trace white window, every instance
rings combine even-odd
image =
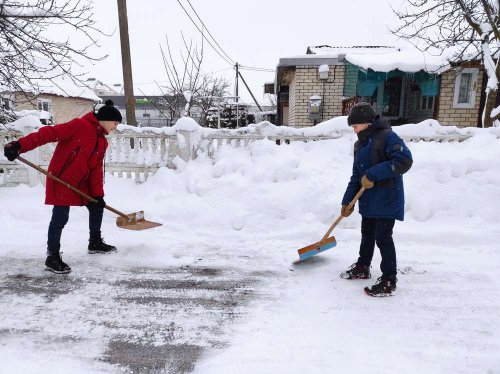
[[[37,100],[38,104],[38,110],[42,110],[47,112],[51,112],[51,100],[45,99],[39,99]]]
[[[461,71],[456,78],[455,83],[453,106],[455,108],[474,108],[476,97],[476,91],[478,72],[478,68],[466,68]]]

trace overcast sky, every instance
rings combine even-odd
[[[209,31],[230,59],[244,65],[274,70],[280,58],[305,54],[308,45],[348,46],[353,45],[401,45],[387,29],[398,22],[386,0],[351,0],[345,1],[323,0],[308,1],[286,0],[256,0],[252,2],[229,0],[189,0]],[[165,83],[167,78],[161,57],[160,46],[166,47],[166,35],[180,64],[180,52],[183,48],[181,33],[201,46],[201,34],[186,15],[177,0],[127,0],[129,29],[135,94],[140,96],[141,90],[147,94],[158,94],[159,90],[153,82]],[[115,33],[110,37],[100,36],[101,49],[96,52],[110,55],[106,60],[87,68],[89,75],[107,83],[122,83],[121,57],[118,24],[117,2],[112,0],[95,1],[95,18],[98,28],[107,33]],[[223,60],[205,41],[205,54],[202,71],[225,75],[230,80],[234,91],[234,70],[230,63]],[[259,101],[263,100],[263,83],[274,81],[274,73],[242,70],[243,75]],[[187,0],[179,0],[190,13],[201,29],[201,23],[196,17]],[[250,97],[240,81],[240,94],[243,100],[252,101]],[[392,5],[401,5],[405,0],[391,0]]]

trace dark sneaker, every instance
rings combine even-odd
[[[71,267],[62,261],[61,255],[59,254],[55,254],[57,255],[49,255],[46,260],[45,262],[46,270],[50,271],[57,274],[66,274],[71,272]]]
[[[98,238],[100,239],[89,240],[88,251],[89,254],[102,253],[109,253],[114,252],[118,249],[115,246],[109,245],[104,242],[102,238]]]
[[[344,279],[367,279],[371,278],[370,267],[370,266],[363,265],[355,263],[356,264],[351,265],[349,269],[346,271],[340,274],[340,277]]]
[[[396,294],[396,288],[397,278],[388,278],[383,276],[379,277],[376,284],[370,287],[365,287],[364,290],[367,294],[371,296],[378,297],[392,296]]]

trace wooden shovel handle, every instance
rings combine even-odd
[[[329,236],[333,230],[344,217],[341,214],[336,220],[330,227],[318,244],[319,248],[322,244]],[[365,187],[361,187],[359,191],[348,205],[346,209],[347,210],[348,210],[352,209],[365,190]]]
[[[20,161],[42,173],[51,179],[63,185],[79,195],[84,198],[96,204],[97,200],[89,196],[68,183],[53,175],[37,165],[36,165],[22,157],[20,155],[15,159]],[[119,211],[107,205],[103,206],[112,212],[125,218],[129,218],[126,214]]]

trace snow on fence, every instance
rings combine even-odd
[[[221,146],[247,147],[249,143],[266,139],[273,141],[278,145],[283,145],[298,141],[303,142],[319,141],[337,139],[343,136],[352,136],[352,130],[347,126],[345,117],[338,117],[311,128],[297,129],[275,126],[266,121],[243,128],[232,130],[225,129],[221,130],[202,128],[190,118],[180,119],[175,126],[168,128],[138,128],[120,124],[117,131],[107,136],[109,144],[105,159],[105,171],[119,177],[134,178],[137,183],[144,182],[161,167],[176,168],[179,162],[189,162],[202,153],[212,157]],[[442,131],[443,127],[433,120],[428,120],[418,124],[402,126],[395,129],[406,142],[461,142],[472,136],[472,132],[463,131],[459,129],[452,131]],[[24,165],[6,160],[2,153],[0,157],[0,186],[13,186],[22,183],[33,185],[40,181],[45,182],[45,177],[35,171],[28,170]],[[54,144],[48,144],[26,154],[26,158],[46,169],[54,149]],[[0,129],[0,140],[3,145],[37,129],[31,121],[28,126],[12,126],[10,130]],[[422,131],[422,128],[433,131]],[[414,130],[419,126],[420,131]]]

